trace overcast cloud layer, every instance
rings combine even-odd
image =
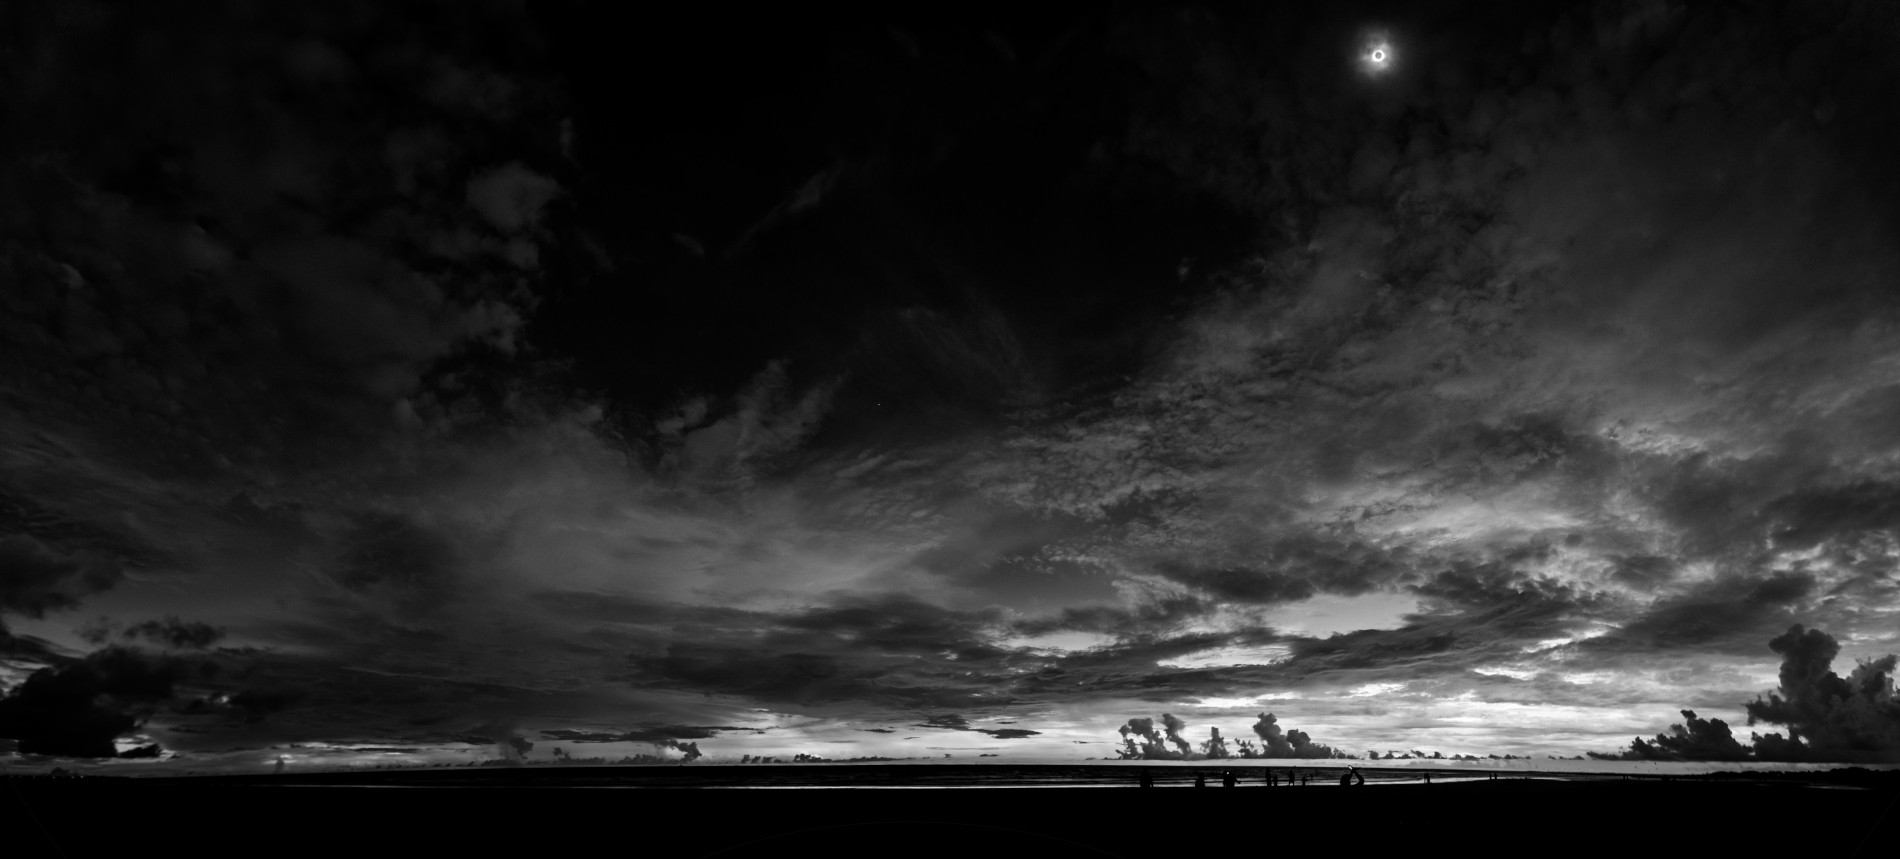
[[[1214,728],[1273,747],[1281,727],[1335,749],[1567,755],[1618,750],[1683,718],[1788,731],[1854,760],[1900,757],[1891,662],[1853,665],[1900,649],[1900,210],[1894,13],[1873,2],[1778,3],[1748,14],[1666,2],[1601,2],[1542,12],[1504,4],[1224,11],[1113,9],[1019,17],[750,20],[657,19],[623,32],[568,6],[323,4],[298,13],[60,3],[9,13],[0,160],[0,730],[10,751],[99,756],[157,743],[162,765],[389,752],[435,761],[550,755],[777,756],[1113,756],[1131,727],[1165,752],[1177,718],[1196,749]],[[1867,719],[1803,709],[1832,681],[1865,688]],[[1395,64],[1371,74],[1354,52],[1374,32],[1390,37]],[[706,55],[732,66],[717,74],[681,70]]]

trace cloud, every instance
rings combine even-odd
[[[1297,602],[1314,596],[1318,591],[1310,581],[1283,573],[1236,568],[1208,569],[1192,569],[1173,564],[1165,564],[1158,570],[1169,579],[1205,592],[1218,599],[1265,603]]]
[[[1848,679],[1839,678],[1830,667],[1841,646],[1825,632],[1795,624],[1769,642],[1771,650],[1782,655],[1779,689],[1744,705],[1750,726],[1760,722],[1788,726],[1788,733],[1751,734],[1751,745],[1742,746],[1722,719],[1699,719],[1693,710],[1682,710],[1685,721],[1649,742],[1638,736],[1629,749],[1619,755],[1591,753],[1594,758],[1638,760],[1775,761],[1900,761],[1900,700],[1896,700],[1893,675],[1898,657],[1892,655],[1860,661]]]
[[[119,628],[108,620],[81,630],[81,636],[92,644],[103,644],[116,633],[118,637],[130,641],[141,639],[167,648],[204,650],[215,644],[227,634],[224,630],[202,621],[185,622],[172,614],[161,619],[144,621]]]
[[[1829,668],[1840,647],[1827,633],[1796,624],[1770,642],[1771,648],[1784,657],[1779,674],[1779,690],[1746,705],[1750,725],[1760,722],[1785,725],[1790,729],[1787,747],[1770,741],[1771,754],[1800,749],[1800,757],[1824,760],[1900,760],[1900,700],[1895,697],[1893,678],[1897,656],[1861,661],[1847,679],[1842,679]]]
[[[41,668],[0,698],[0,736],[18,739],[21,753],[98,758],[117,756],[114,740],[140,726],[155,704],[171,697],[181,664],[171,659],[152,659],[132,650],[115,647],[98,651],[83,660],[56,668]]]
[[[0,612],[10,611],[33,617],[77,606],[86,598],[117,586],[129,572],[158,572],[179,566],[181,554],[164,546],[154,525],[165,519],[145,514],[150,493],[115,485],[97,474],[70,467],[81,456],[55,437],[31,434],[19,423],[0,433]],[[128,507],[140,515],[125,516]]]
[[[337,553],[327,570],[332,581],[350,593],[385,600],[407,613],[433,612],[456,593],[456,578],[462,569],[461,549],[452,540],[424,524],[398,514],[368,511],[356,515],[339,537]]]
[[[159,17],[104,7],[80,16],[27,15],[14,32],[35,71],[0,96],[35,129],[0,156],[2,267],[13,285],[0,300],[0,355],[12,371],[0,387],[0,610],[36,615],[105,593],[133,574],[292,566],[308,546],[307,520],[350,510],[369,483],[403,495],[397,478],[477,419],[535,404],[532,396],[501,401],[522,365],[511,361],[530,301],[511,267],[494,265],[520,248],[477,229],[484,217],[461,200],[465,177],[488,164],[508,165],[476,182],[479,202],[538,200],[531,181],[511,122],[538,120],[537,82],[510,68],[519,51],[487,52],[463,25],[415,39],[407,25],[380,13],[288,20],[199,12]],[[85,110],[72,110],[72,93],[107,79],[127,84]],[[239,496],[277,521],[235,521],[224,503]],[[487,7],[476,18],[511,20],[506,8]],[[464,372],[470,360],[492,362],[475,378]]]
[[[294,689],[264,689],[245,689],[229,696],[228,703],[233,707],[244,713],[246,721],[254,723],[262,721],[270,715],[284,710],[304,699],[304,693]]]
[[[958,613],[902,595],[840,595],[834,604],[781,613],[749,612],[752,626],[740,630],[724,625],[675,625],[672,636],[658,637],[629,659],[637,683],[741,695],[761,702],[814,707],[837,700],[860,704],[912,707],[1004,703],[1011,697],[992,682],[1011,662],[1032,660],[993,643],[996,613]]]
[[[1308,734],[1296,729],[1283,732],[1272,713],[1261,713],[1252,728],[1256,735],[1260,737],[1262,744],[1259,755],[1266,758],[1284,758],[1323,759],[1347,757],[1346,753],[1313,742]]]
[[[562,192],[555,180],[529,169],[517,161],[481,172],[468,179],[466,194],[468,204],[480,213],[497,229],[505,233],[517,233],[536,226],[547,203]]]
[[[619,732],[581,731],[564,729],[544,730],[540,732],[546,739],[580,743],[631,742],[662,743],[667,741],[708,739],[716,737],[722,732],[734,732],[739,731],[756,732],[760,729],[729,726],[701,726],[659,725]]]
[[[109,588],[123,576],[122,568],[100,560],[59,554],[32,537],[15,534],[0,537],[0,607],[34,616],[42,616],[48,609],[68,608],[78,604],[82,596]]]
[[[1722,761],[1738,761],[1748,759],[1750,750],[1735,740],[1727,723],[1720,719],[1699,719],[1693,710],[1683,710],[1684,724],[1672,725],[1668,733],[1658,734],[1652,742],[1637,738],[1632,741],[1631,749],[1620,756],[1591,753],[1593,757],[1604,759]]]
[[[1016,728],[981,728],[971,725],[967,719],[954,713],[926,717],[925,722],[913,726],[953,730],[978,732],[987,734],[996,739],[1017,739],[1041,735],[1040,731]]]

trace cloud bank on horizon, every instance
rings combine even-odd
[[[98,757],[129,752],[179,766],[235,747],[260,766],[289,748],[427,758],[638,753],[682,757],[978,754],[1324,757],[1365,748],[1564,755],[1616,747],[1682,713],[1686,723],[1627,754],[1726,760],[1900,760],[1890,652],[1900,649],[1900,201],[1891,12],[1872,2],[1776,3],[1746,14],[1660,1],[1471,13],[1468,8],[1052,11],[1006,20],[770,16],[716,28],[684,11],[631,34],[567,6],[355,4],[259,15],[211,4],[188,15],[91,4],[23,11],[8,33],[3,107],[18,128],[0,152],[0,687],[0,752]],[[1389,40],[1394,64],[1373,76],[1356,66],[1371,33]],[[1744,747],[1727,726],[1740,720],[1787,727]],[[749,57],[681,80],[686,57]]]

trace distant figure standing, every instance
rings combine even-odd
[[[1195,776],[1194,786],[1198,788],[1206,787],[1204,774],[1198,771]]]
[[[1141,788],[1152,788],[1154,785],[1152,775],[1146,772],[1142,772],[1139,776],[1138,783]]]
[[[280,755],[276,760],[274,771],[276,774],[280,774],[284,772],[286,767],[286,762],[284,757]]]
[[[1266,786],[1277,786],[1277,778],[1273,769],[1271,768],[1267,768],[1264,775],[1264,779]]]
[[[1423,773],[1424,779],[1425,784],[1431,784],[1431,773],[1428,771]]]

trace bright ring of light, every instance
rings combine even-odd
[[[1394,46],[1383,33],[1374,32],[1368,34],[1361,44],[1357,59],[1362,72],[1370,76],[1381,76],[1391,71],[1395,60]]]

